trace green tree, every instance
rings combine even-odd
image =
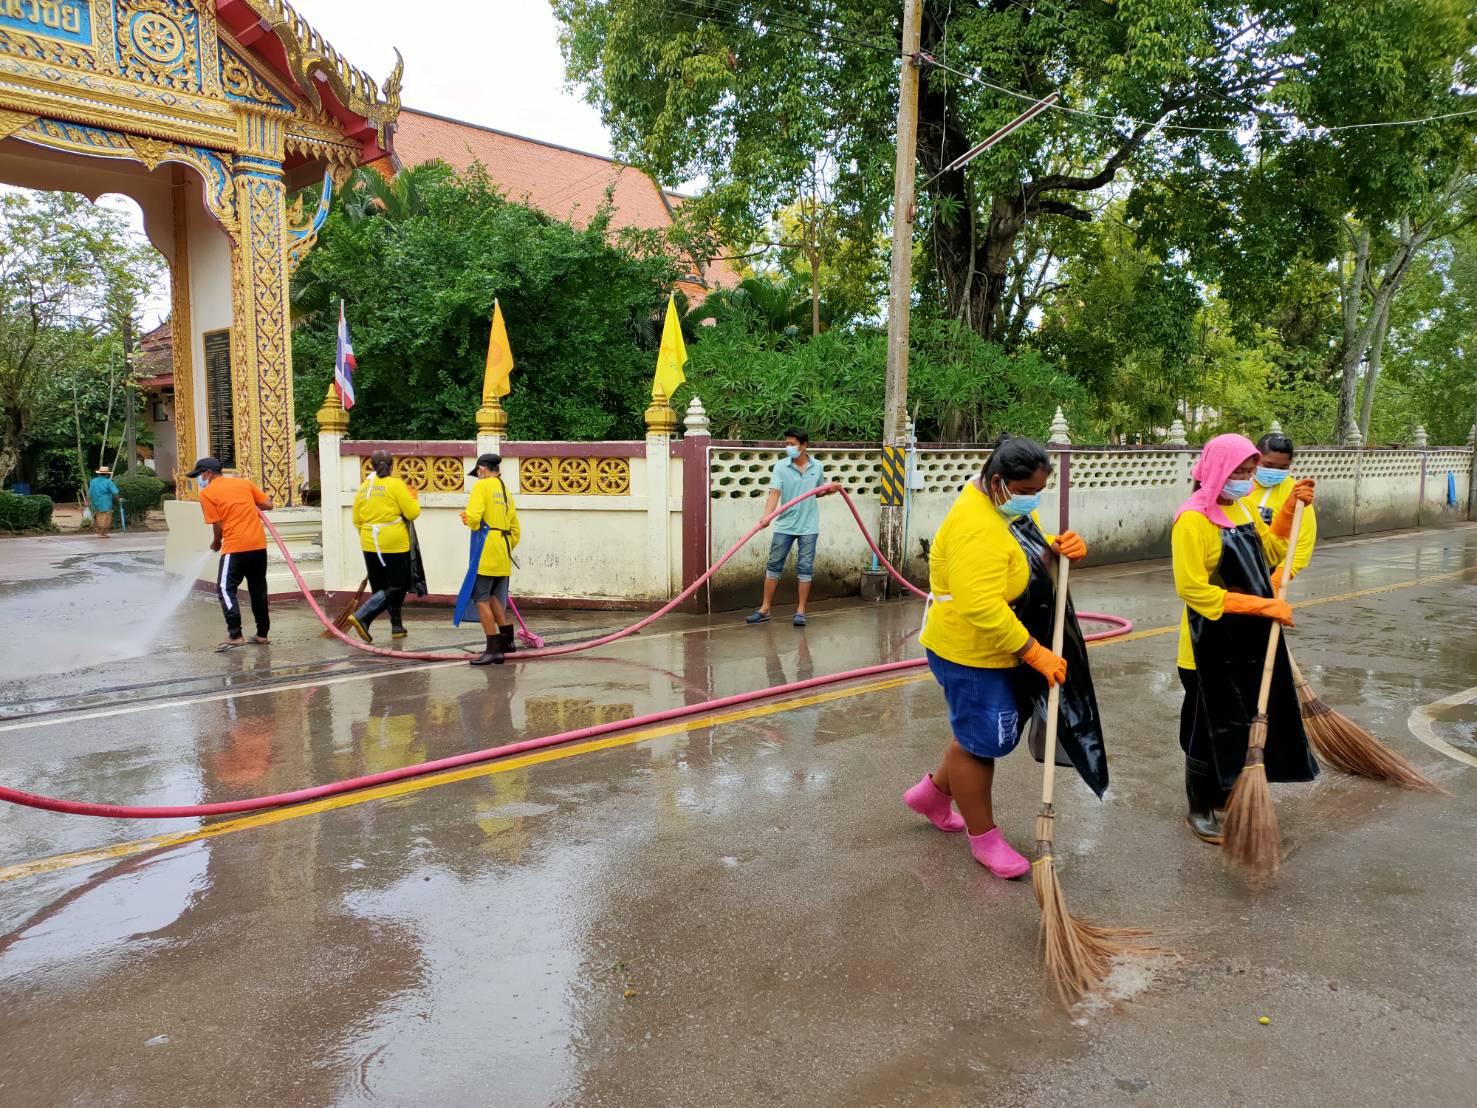
[[[1471,110],[1461,71],[1477,39],[1477,17],[1466,0],[1122,0],[1118,1],[927,0],[924,4],[919,159],[925,185],[918,216],[941,312],[963,319],[984,336],[1019,342],[1032,309],[1011,296],[1021,237],[1043,221],[1093,219],[1092,199],[1126,172],[1179,237],[1209,251],[1245,214],[1229,204],[1246,178],[1258,176],[1258,216],[1220,257],[1223,274],[1208,274],[1236,301],[1241,288],[1275,288],[1275,267],[1311,244],[1331,258],[1338,218],[1393,219],[1419,196],[1432,170],[1470,144],[1471,119],[1451,119],[1416,128],[1325,129]],[[834,154],[831,192],[856,241],[867,241],[890,207],[897,78],[898,7],[860,0],[671,0],[555,0],[569,77],[588,88],[622,154],[671,182],[706,175],[719,230],[731,244],[755,241],[772,212],[796,200],[805,169],[821,151]],[[1048,112],[963,169],[941,172],[957,156],[1050,90],[1063,93],[1065,111]],[[1313,189],[1279,211],[1269,201],[1313,184]]]
[[[511,395],[505,399],[511,436],[524,439],[594,439],[641,436],[665,300],[679,273],[670,244],[656,234],[611,233],[607,206],[583,230],[501,197],[479,166],[456,178],[441,167],[418,178],[414,210],[370,216],[335,209],[295,280],[299,305],[323,307],[343,297],[358,362],[352,429],[356,437],[398,439],[464,438],[472,435],[480,396],[494,297],[501,302],[516,362]],[[293,341],[298,421],[312,428],[333,367],[337,311],[302,311]]]
[[[122,345],[116,341],[136,316],[144,293],[161,278],[159,255],[131,232],[121,214],[73,194],[11,191],[0,195],[0,484],[15,470],[39,420],[58,405],[67,405],[79,374],[101,370],[120,382],[127,371]],[[98,358],[97,343],[113,335],[116,357],[110,364]],[[84,437],[79,408],[74,413],[79,454]]]

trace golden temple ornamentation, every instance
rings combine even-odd
[[[171,151],[171,144],[159,139],[128,135],[128,142],[138,159],[151,171],[159,165]]]
[[[586,458],[574,457],[525,457],[519,459],[519,488],[522,493],[533,495],[594,495],[613,496],[630,494],[630,459],[617,457]]]
[[[507,428],[507,414],[498,397],[486,396],[475,414],[477,433],[482,436],[506,437]]]
[[[184,474],[197,456],[194,411],[193,333],[190,293],[188,216],[190,184],[183,168],[173,167],[172,202],[174,249],[170,264],[171,286],[171,330],[176,446],[176,471],[174,475],[178,496],[184,499],[198,499],[198,487],[184,478]]]
[[[342,402],[334,383],[330,380],[324,401],[315,415],[321,433],[345,435],[348,430],[350,419],[349,413],[343,408]]]
[[[185,0],[114,0],[118,65],[121,77],[177,91],[201,91],[201,69],[199,49],[199,12]]]
[[[662,435],[671,436],[676,432],[677,417],[666,396],[659,388],[654,388],[651,404],[644,414],[648,435]]]
[[[0,111],[0,139],[8,137],[15,132],[35,122],[37,116],[8,111]]]
[[[282,42],[289,68],[297,84],[315,108],[323,107],[313,76],[315,72],[320,73],[345,108],[376,124],[379,145],[387,145],[387,128],[399,114],[404,62],[397,49],[395,66],[381,88],[364,72],[353,66],[341,55],[284,0],[244,0],[248,7],[257,12]]]
[[[392,475],[402,480],[407,487],[417,492],[458,493],[464,491],[467,460],[461,456],[445,456],[429,457],[414,455],[394,457]],[[360,470],[361,481],[367,478],[372,470],[370,457],[361,457]]]

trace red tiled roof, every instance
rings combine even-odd
[[[663,190],[643,171],[601,156],[405,107],[399,116],[394,143],[397,164],[415,165],[438,159],[460,172],[479,162],[509,200],[520,202],[578,226],[585,225],[604,201],[606,190],[613,185],[613,227],[664,230],[672,225],[674,212],[687,197]],[[704,277],[710,285],[736,285],[737,277],[725,262],[707,264]]]
[[[413,165],[439,159],[461,172],[479,161],[507,197],[579,226],[587,223],[604,199],[605,190],[614,183],[615,226],[663,230],[673,222],[660,190],[644,172],[603,157],[477,125],[405,108],[398,118],[394,149],[401,165]]]

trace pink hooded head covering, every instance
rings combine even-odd
[[[1260,451],[1251,440],[1240,434],[1222,434],[1207,442],[1192,471],[1192,476],[1201,485],[1177,510],[1175,519],[1187,511],[1197,511],[1219,527],[1228,529],[1236,526],[1217,502],[1230,475],[1251,457],[1260,457]]]

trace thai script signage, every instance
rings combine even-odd
[[[91,3],[87,0],[0,0],[0,26],[86,46],[93,44]]]

